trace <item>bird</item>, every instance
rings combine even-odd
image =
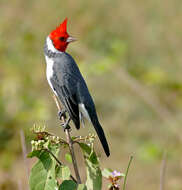
[[[46,63],[46,75],[48,83],[54,93],[58,98],[62,104],[64,108],[59,115],[60,117],[65,116],[66,111],[68,114],[68,118],[66,122],[63,127],[66,129],[71,119],[76,127],[76,129],[80,129],[80,123],[86,118],[93,125],[101,143],[105,152],[107,158],[110,154],[109,146],[106,139],[105,134],[100,123],[99,122],[94,102],[91,96],[86,83],[80,71],[78,66],[72,56],[66,52],[67,47],[69,43],[76,41],[76,39],[68,34],[67,29],[67,18],[65,18],[63,22],[47,36],[44,47],[44,52]]]

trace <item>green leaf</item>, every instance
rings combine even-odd
[[[35,150],[27,154],[27,156],[28,158],[37,157],[39,158],[42,152],[41,150]]]
[[[63,180],[68,180],[69,179],[71,174],[70,170],[68,166],[62,165],[64,166],[57,166],[56,169],[56,177],[57,177]]]
[[[57,164],[55,168],[55,173],[56,177],[55,175],[56,178],[61,178],[61,171],[60,173],[61,168],[60,165]]]
[[[101,171],[99,167],[99,162],[95,152],[94,152],[93,148],[84,143],[79,143],[80,146],[83,152],[85,161],[86,167],[87,178],[86,185],[89,190],[101,190],[102,186],[102,178]]]
[[[102,170],[102,176],[108,178],[110,176],[112,176],[112,170],[107,168],[104,168],[103,172]]]
[[[77,185],[74,181],[70,180],[64,180],[66,181],[62,181],[64,182],[60,185],[59,190],[76,190],[77,189]]]
[[[30,174],[29,182],[30,190],[51,190],[59,187],[57,185],[55,170],[56,166],[56,161],[48,152],[44,151],[39,151],[40,153],[39,155],[37,151],[33,151],[32,154],[38,157],[39,160],[37,162],[33,167]],[[50,146],[50,151],[56,156],[58,156],[59,150],[59,146],[55,145],[51,145],[53,146]]]
[[[88,189],[101,190],[102,184],[102,178],[101,171],[98,165],[93,164],[89,159],[85,159],[87,174],[87,178],[86,185]]]
[[[48,152],[42,152],[38,161],[33,167],[31,171],[29,180],[30,190],[52,190],[57,188],[57,185],[55,177],[55,171],[56,161],[54,160],[53,159]]]
[[[65,156],[65,160],[69,162],[70,163],[72,163],[72,158],[70,154],[68,153],[66,153]]]
[[[87,188],[85,184],[79,184],[77,190],[87,190]]]
[[[94,164],[99,164],[98,161],[98,159],[95,152],[92,152],[89,157],[89,160]]]
[[[79,137],[73,136],[71,138],[73,141]]]
[[[81,148],[85,155],[86,154],[88,157],[91,153],[91,147],[84,143],[79,143],[79,144]]]

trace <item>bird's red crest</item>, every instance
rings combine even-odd
[[[49,36],[52,41],[54,46],[56,49],[64,52],[65,51],[68,44],[68,42],[66,41],[69,36],[67,32],[67,18],[65,18],[65,19],[56,29],[51,32]]]
[[[65,18],[65,20],[59,25],[61,26],[59,26],[54,30],[52,31],[50,35],[52,36],[52,37],[56,35],[57,36],[58,35],[67,33],[67,18]]]
[[[65,19],[60,25],[58,28],[59,28],[61,32],[67,32],[67,18],[65,18]]]

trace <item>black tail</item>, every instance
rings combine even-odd
[[[97,118],[94,118],[93,122],[92,120],[92,123],[96,131],[102,145],[106,155],[107,155],[108,158],[110,154],[110,152],[109,147],[107,141],[103,130]]]

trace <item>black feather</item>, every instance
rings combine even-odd
[[[102,127],[99,122],[98,119],[95,108],[95,106],[89,107],[90,106],[85,106],[86,109],[89,115],[91,121],[95,129],[95,131],[96,131],[100,141],[102,145],[106,155],[109,156],[110,154],[110,152],[108,144],[103,130]]]

